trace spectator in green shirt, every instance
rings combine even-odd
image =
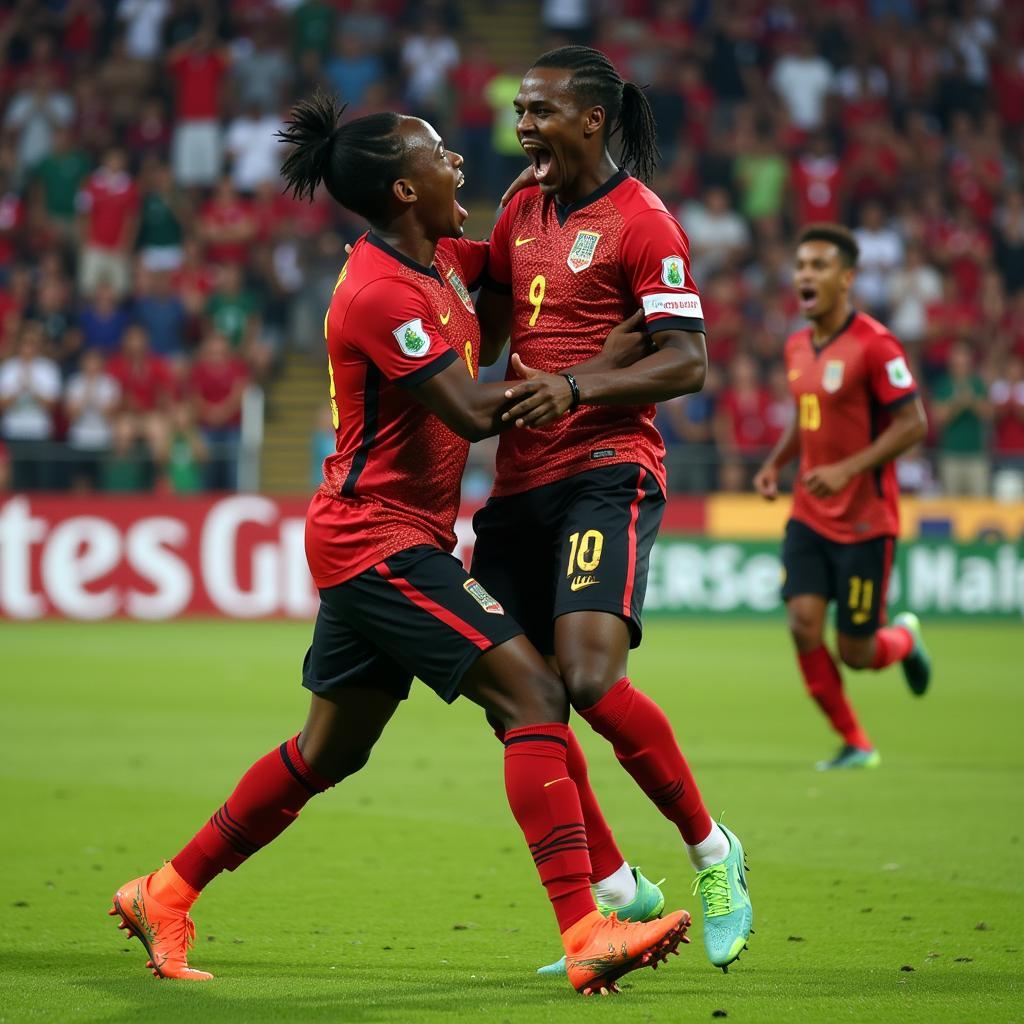
[[[737,158],[734,167],[734,176],[739,189],[740,205],[745,216],[755,224],[759,221],[778,217],[782,210],[788,176],[788,166],[786,160],[774,147],[770,138],[762,129],[755,134],[751,148]]]
[[[245,288],[242,268],[235,264],[225,263],[219,267],[216,289],[206,302],[205,315],[209,331],[226,336],[233,350],[244,359],[254,377],[259,381],[265,380],[273,360],[273,350],[261,336],[262,310],[258,296]]]
[[[492,143],[495,165],[491,175],[491,189],[500,192],[523,170],[527,162],[516,132],[517,119],[514,108],[514,102],[522,80],[521,71],[512,72],[507,68],[487,82],[485,90],[485,99],[493,112]]]
[[[92,168],[92,161],[86,152],[76,147],[71,131],[68,127],[59,126],[54,129],[53,148],[49,155],[37,164],[32,175],[33,187],[38,190],[49,227],[66,241],[72,239],[77,213],[75,201],[81,187]]]
[[[170,166],[163,163],[155,163],[148,168],[142,188],[142,196],[136,245],[141,254],[143,264],[147,270],[158,272],[178,270],[183,260],[183,233],[182,220],[185,212],[182,198],[176,190]]]
[[[947,375],[938,381],[933,392],[935,419],[939,429],[939,468],[942,485],[946,494],[984,496],[988,494],[990,466],[986,442],[988,424],[993,414],[984,383],[974,370],[973,352],[965,343],[956,343],[950,350]]]

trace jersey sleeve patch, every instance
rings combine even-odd
[[[662,283],[670,287],[683,287],[685,283],[685,264],[683,258],[677,255],[673,255],[662,259],[662,266],[661,279]]]
[[[900,389],[906,389],[913,386],[914,380],[904,357],[899,356],[887,361],[885,365],[888,380],[892,387]]]
[[[643,310],[647,317],[657,314],[703,319],[702,305],[699,296],[693,293],[656,293],[642,297]]]
[[[406,355],[412,358],[421,358],[427,355],[431,346],[431,340],[424,327],[421,318],[415,318],[404,323],[392,332],[401,351]]]

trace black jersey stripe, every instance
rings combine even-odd
[[[342,495],[349,497],[353,495],[360,476],[365,468],[372,447],[376,440],[379,427],[379,403],[381,380],[381,373],[375,365],[371,363],[367,365],[364,383],[364,418],[362,439],[352,461],[349,472],[342,487]]]

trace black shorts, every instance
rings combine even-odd
[[[467,572],[458,560],[436,548],[424,544],[402,551],[355,577],[320,592],[321,602],[311,643],[303,664],[303,686],[320,695],[349,686],[382,690],[400,700],[408,697],[413,676],[418,677],[449,703],[457,697],[462,676],[482,654],[524,631]]]
[[[854,636],[870,635],[887,621],[886,602],[891,568],[895,552],[895,538],[886,536],[850,543],[834,542],[801,522],[791,519],[787,524],[782,553],[784,576],[782,595],[784,601],[799,595],[812,594],[836,601],[836,625],[839,632]]]
[[[521,624],[528,638],[544,655],[554,654],[554,618],[577,611],[602,611],[621,616],[630,626],[632,648],[639,645],[642,633],[641,615],[646,588],[649,558],[663,515],[665,499],[652,473],[636,464],[625,463],[588,471],[522,493],[490,499],[474,516],[476,539],[471,571]]]

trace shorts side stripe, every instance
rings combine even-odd
[[[385,562],[374,567],[379,575],[393,586],[416,605],[447,625],[472,643],[482,651],[488,651],[494,644],[471,625],[418,590],[414,585],[404,578],[391,576]]]
[[[634,587],[635,577],[637,539],[636,534],[636,528],[639,512],[639,505],[644,496],[643,483],[646,473],[645,468],[640,468],[638,477],[636,494],[633,499],[630,506],[630,519],[627,536],[627,555],[626,578],[623,596],[622,613],[627,618],[631,616],[631,605]]]

